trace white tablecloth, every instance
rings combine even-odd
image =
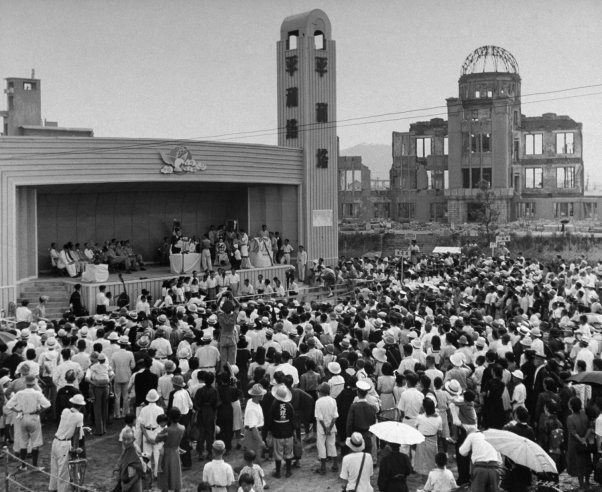
[[[109,273],[108,264],[92,264],[88,263],[85,266],[81,279],[82,282],[106,282],[109,277]]]
[[[196,271],[200,271],[201,258],[201,254],[195,253],[188,253],[184,254],[170,254],[170,268],[172,273],[177,274],[186,274],[191,273],[196,270]]]

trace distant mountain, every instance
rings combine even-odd
[[[370,168],[372,174],[372,178],[388,179],[392,161],[392,151],[390,145],[382,144],[370,144],[366,143],[356,145],[339,151],[341,156],[361,156],[363,164]]]

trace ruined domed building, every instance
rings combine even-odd
[[[393,165],[390,172],[391,188],[391,216],[397,220],[439,221],[455,224],[476,221],[482,202],[476,198],[484,185],[489,188],[499,213],[499,222],[537,218],[580,219],[597,216],[597,198],[584,198],[584,169],[582,155],[582,125],[567,116],[548,113],[534,117],[525,116],[521,110],[521,80],[518,63],[511,53],[497,46],[482,46],[471,53],[464,61],[458,83],[458,96],[447,99],[448,121],[439,118],[410,124],[409,132],[393,132]]]

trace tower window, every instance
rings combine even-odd
[[[476,90],[475,93],[475,99],[477,99],[481,97],[481,94],[479,90]]]
[[[36,83],[34,82],[23,82],[23,90],[26,91],[31,91],[36,90]]]
[[[297,87],[294,87],[286,89],[286,106],[289,107],[297,107],[298,105],[298,89]]]
[[[443,141],[443,153],[444,155],[448,155],[449,152],[448,137],[446,136]]]
[[[316,155],[317,161],[317,167],[320,168],[327,168],[328,166],[328,151],[329,150],[320,148],[321,149],[317,149]]]
[[[319,123],[324,123],[328,122],[328,104],[326,103],[317,103],[316,106],[316,121]]]
[[[325,48],[325,41],[324,34],[320,31],[315,31],[314,34],[314,39],[315,49],[318,50],[324,50]]]
[[[298,61],[298,57],[296,55],[292,56],[286,57],[285,61],[286,65],[286,72],[291,76],[297,71]]]
[[[286,47],[287,50],[293,50],[297,49],[299,31],[292,31],[288,33],[288,35]]]
[[[298,136],[298,124],[296,119],[288,119],[286,125],[286,139],[296,139]]]
[[[316,65],[315,69],[318,74],[322,77],[327,73],[327,67],[328,59],[325,57],[316,57],[315,60]]]

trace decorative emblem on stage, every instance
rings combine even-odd
[[[189,150],[183,146],[176,146],[168,152],[160,152],[161,158],[165,164],[161,168],[160,172],[164,174],[181,173],[190,173],[204,171],[207,169],[206,163],[193,159]]]

